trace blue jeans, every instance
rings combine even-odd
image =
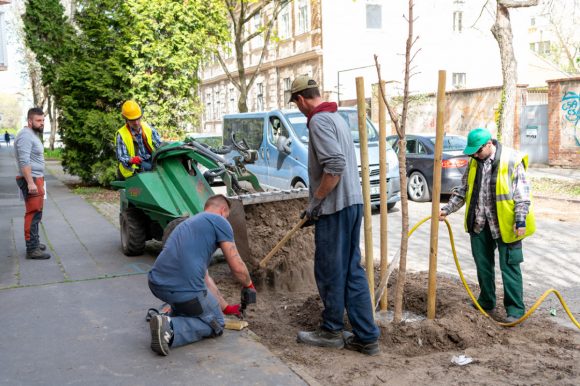
[[[331,331],[341,331],[344,327],[343,319],[345,307],[354,333],[363,343],[375,342],[379,336],[379,330],[373,319],[372,307],[368,283],[364,269],[361,265],[360,242],[360,232],[362,216],[362,205],[358,204],[343,209],[333,214],[321,216],[315,226],[315,276],[318,288],[324,307],[322,315],[323,320],[321,328]]]
[[[204,291],[195,292],[191,291],[180,292],[163,289],[149,282],[149,287],[154,296],[171,305],[188,301],[197,298],[203,310],[202,314],[196,317],[190,316],[171,316],[171,322],[174,335],[171,347],[176,347],[195,342],[204,338],[213,337],[222,333],[225,324],[224,317],[218,302],[210,292]]]

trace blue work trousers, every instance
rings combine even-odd
[[[149,287],[154,296],[165,302],[170,304],[181,303],[197,298],[203,310],[202,314],[196,317],[190,316],[171,316],[171,321],[174,335],[171,347],[177,347],[198,341],[204,338],[221,335],[225,324],[224,317],[218,302],[210,292],[206,291],[172,291],[161,288],[149,282]]]
[[[341,331],[344,327],[344,312],[345,308],[354,333],[363,343],[375,342],[379,336],[379,330],[373,319],[372,307],[368,283],[364,269],[361,265],[360,240],[360,234],[362,214],[362,204],[350,206],[330,215],[320,216],[315,226],[315,276],[318,288],[324,307],[322,315],[323,320],[321,328],[331,331]]]

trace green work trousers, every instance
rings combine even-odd
[[[480,291],[478,302],[485,310],[492,310],[496,305],[495,268],[495,249],[498,248],[500,267],[504,288],[504,305],[508,316],[519,317],[523,316],[525,312],[525,306],[523,300],[523,285],[520,264],[523,260],[522,246],[520,242],[518,247],[514,247],[505,243],[500,239],[493,239],[488,223],[479,234],[470,233],[472,253],[475,261]]]

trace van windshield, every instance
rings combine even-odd
[[[294,130],[296,135],[300,140],[300,141],[307,144],[309,140],[308,129],[306,125],[308,119],[300,111],[295,113],[290,113],[286,114],[286,118],[291,125]]]
[[[294,112],[285,114],[288,121],[292,126],[298,138],[304,143],[308,143],[308,129],[306,125],[307,119],[301,112]],[[357,110],[339,110],[338,112],[348,125],[355,143],[359,143],[358,118]],[[378,135],[373,125],[367,120],[367,131],[368,141],[373,142],[378,141]]]

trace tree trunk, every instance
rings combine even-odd
[[[498,2],[495,22],[491,29],[493,35],[498,43],[500,53],[503,83],[503,106],[501,107],[497,131],[497,136],[498,140],[508,146],[513,146],[515,141],[513,137],[514,135],[514,125],[516,102],[517,70],[517,65],[513,48],[513,36],[512,32],[509,12],[508,8]]]
[[[400,257],[399,268],[395,290],[393,323],[399,323],[402,321],[403,309],[403,300],[404,288],[406,280],[406,261],[408,246],[408,232],[409,228],[408,209],[408,199],[406,185],[407,187],[406,155],[405,151],[406,147],[406,139],[399,140],[398,146],[399,150],[398,158],[399,160],[399,169],[401,192],[402,227],[401,234]]]
[[[53,102],[53,97],[49,95],[47,99],[47,107],[49,119],[51,126],[51,130],[49,138],[49,146],[50,150],[54,150],[54,146],[56,134],[58,127],[57,111],[56,107]]]

